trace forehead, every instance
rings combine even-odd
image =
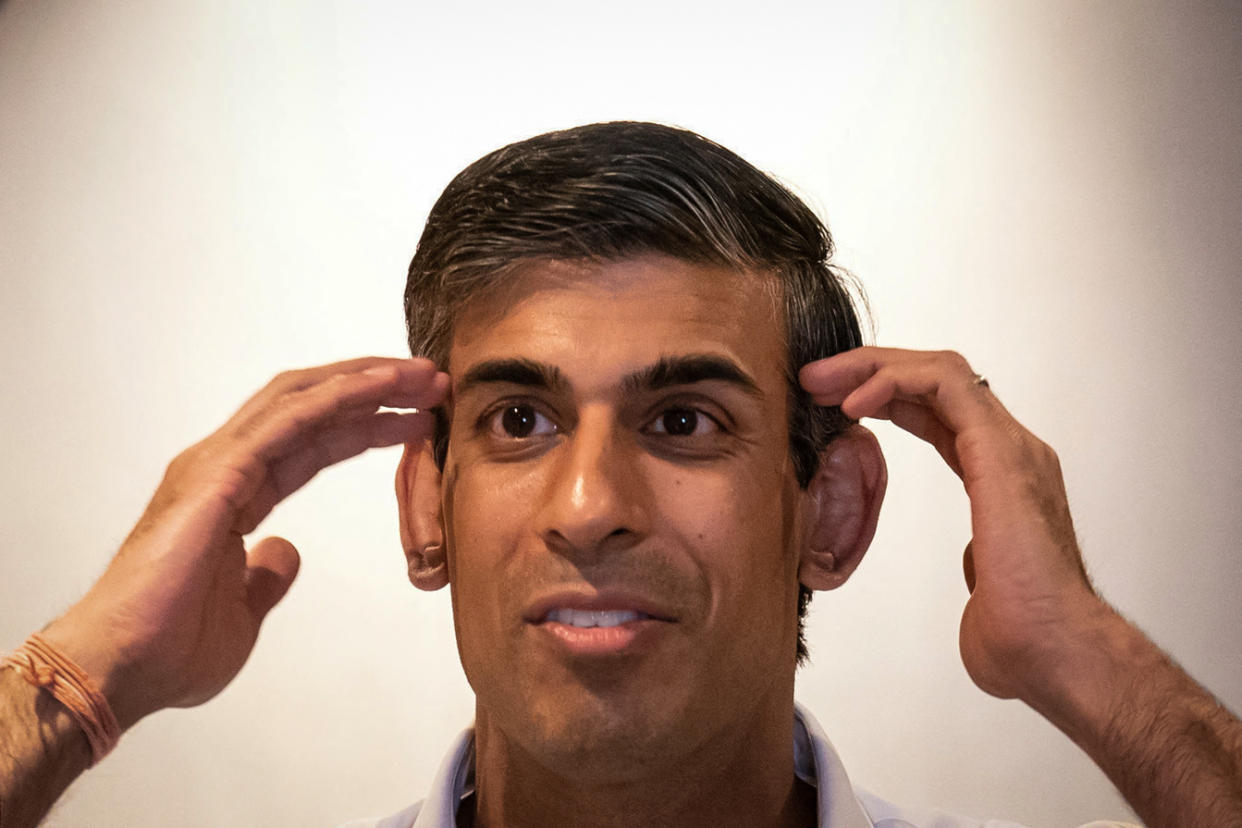
[[[450,373],[463,371],[478,361],[516,356],[564,367],[578,366],[596,375],[622,374],[667,356],[685,353],[716,354],[736,361],[763,385],[768,380],[784,383],[786,349],[783,327],[770,277],[653,254],[615,262],[593,263],[541,261],[522,266],[500,284],[469,300],[458,314],[447,366]]]

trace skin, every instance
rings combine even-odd
[[[1073,528],[1057,453],[1014,419],[961,355],[950,352],[923,352],[867,347],[806,365],[799,380],[820,405],[840,405],[847,416],[885,418],[933,446],[960,478],[971,502],[972,538],[964,553],[964,571],[970,594],[960,625],[960,650],[966,671],[982,690],[998,697],[1021,699],[1067,735],[1098,764],[1147,826],[1242,826],[1242,723],[1095,592],[1087,577]]]
[[[531,267],[502,292],[474,300],[456,327],[449,363],[454,380],[449,448],[440,491],[444,548],[462,662],[477,697],[479,820],[482,825],[549,824],[549,816],[573,801],[572,824],[603,825],[643,818],[644,824],[773,824],[786,811],[800,819],[788,742],[792,709],[798,570],[808,533],[811,496],[798,488],[789,454],[783,340],[761,281],[664,257],[589,266],[549,263]],[[641,607],[661,620],[643,621],[636,641],[599,653],[563,647],[566,630],[539,618],[550,595],[557,606],[607,597],[601,608]],[[626,382],[663,359],[712,356],[736,366],[754,385],[716,379],[652,388]],[[500,380],[463,382],[478,366],[515,358],[553,368],[560,379],[550,387]],[[506,430],[503,413],[516,404],[534,420],[531,434],[518,437]],[[688,435],[668,433],[668,413],[694,419]]]
[[[285,538],[267,537],[247,548],[242,541],[280,501],[309,481],[319,470],[370,448],[423,439],[433,428],[430,413],[377,412],[379,406],[428,408],[442,402],[449,382],[429,361],[369,357],[281,374],[247,402],[226,424],[173,460],[145,512],[100,579],[79,602],[43,630],[44,637],[85,670],[106,697],[124,730],[158,709],[202,704],[224,688],[247,660],[263,620],[292,584],[300,564],[296,547]],[[9,669],[0,671],[0,827],[34,826],[70,782],[87,767],[91,756],[83,734],[60,707]]]
[[[561,428],[548,443],[501,460],[487,428],[479,432],[467,388],[452,400],[454,433],[443,479],[425,449],[433,425],[426,409],[447,402],[450,378],[427,361],[371,357],[279,375],[215,432],[174,459],[150,504],[99,582],[42,634],[93,677],[126,729],[157,709],[203,703],[226,686],[248,658],[263,619],[290,587],[298,568],[298,551],[283,537],[243,542],[274,506],[325,467],[373,447],[406,444],[396,485],[411,580],[428,589],[452,583],[462,660],[479,696],[479,824],[693,824],[691,809],[712,825],[809,825],[808,792],[792,783],[789,759],[796,582],[821,590],[844,583],[870,542],[884,487],[884,467],[873,437],[857,427],[830,444],[805,492],[786,486],[789,470],[773,435],[786,427],[773,394],[769,307],[743,286],[708,288],[690,279],[691,266],[647,261],[624,264],[606,280],[555,268],[463,322],[450,364],[459,380],[471,372],[463,359],[522,319],[549,336],[542,359],[558,359],[571,384],[539,401]],[[840,405],[849,416],[886,418],[932,445],[961,478],[970,499],[973,537],[964,560],[970,594],[961,625],[962,662],[983,691],[1025,701],[1082,747],[1108,775],[1148,826],[1242,825],[1242,724],[1095,593],[1083,572],[1055,453],[1016,421],[959,355],[867,347],[806,365],[798,380],[820,405]],[[673,324],[684,324],[697,347],[719,348],[747,366],[762,402],[743,401],[763,423],[740,439],[711,437],[706,458],[670,454],[638,392],[617,394],[617,376],[657,357],[649,343]],[[32,827],[90,760],[86,739],[62,707],[9,669],[0,670],[0,828]],[[558,650],[526,621],[524,599],[549,588],[605,589],[620,583],[658,604],[666,626],[607,656]],[[574,319],[539,315],[574,302],[595,316],[572,350],[556,337]],[[725,535],[698,511],[705,510],[740,534]],[[651,664],[670,668],[653,695]],[[658,749],[666,747],[686,760],[675,768]],[[664,797],[649,796],[641,780],[663,787]],[[630,324],[609,328],[615,310]],[[558,681],[541,683],[540,666]],[[397,414],[379,407],[424,409]]]

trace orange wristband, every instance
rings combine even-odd
[[[104,758],[118,742],[121,734],[119,725],[106,699],[80,667],[35,632],[20,648],[0,659],[0,669],[11,666],[29,683],[47,691],[67,708],[87,736],[93,755],[92,766]]]

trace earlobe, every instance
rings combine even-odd
[[[443,544],[443,532],[441,520],[440,472],[433,458],[431,444],[429,440],[419,444],[406,444],[396,475],[396,494],[398,502],[401,541],[407,561],[409,579],[414,586],[426,590],[437,590],[448,584],[448,570]]]
[[[822,451],[818,468],[804,495],[807,499],[805,539],[799,569],[799,581],[810,589],[819,590],[833,589],[845,583],[861,561],[874,535],[887,482],[887,468],[878,442],[870,430],[855,424]]]

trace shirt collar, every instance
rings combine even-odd
[[[874,828],[873,823],[863,810],[854,792],[841,760],[817,720],[800,704],[795,701],[794,746],[795,775],[817,788],[818,810],[818,823],[821,828]]]
[[[819,723],[804,707],[796,702],[793,729],[793,747],[796,776],[817,789],[819,828],[875,828],[855,796],[844,767]],[[455,816],[460,802],[474,792],[475,743],[473,726],[460,733],[442,762],[412,828],[456,828]]]

